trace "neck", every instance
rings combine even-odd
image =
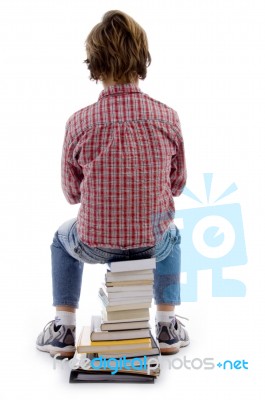
[[[119,84],[126,84],[123,82],[119,82],[121,81],[116,82],[112,79],[106,79],[108,80],[103,80],[102,82],[104,89],[108,88],[109,86],[113,86]],[[139,86],[139,81],[138,79],[135,81],[131,82],[132,83],[136,85],[137,86]],[[129,83],[130,83],[130,82],[126,82]]]

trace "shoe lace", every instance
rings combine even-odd
[[[189,319],[185,317],[175,314],[175,318],[176,317],[187,320],[188,322],[189,320]],[[185,326],[182,322],[178,320],[179,324],[180,323],[184,328]]]
[[[55,320],[52,320],[48,322],[43,329],[43,332],[45,332],[51,325]]]

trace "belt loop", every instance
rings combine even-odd
[[[176,232],[176,227],[173,221],[172,223],[171,221],[170,226],[171,234],[174,235],[173,232]]]
[[[171,222],[170,224],[171,236],[171,241],[174,242],[176,241],[176,227],[174,223],[175,222]]]

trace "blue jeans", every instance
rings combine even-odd
[[[78,239],[76,223],[76,218],[64,223],[55,234],[51,247],[52,267],[53,301],[53,306],[65,305],[78,308],[81,289],[83,269],[84,263],[95,264],[103,264],[108,262],[156,257],[156,268],[154,271],[154,298],[155,304],[167,304],[176,305],[180,304],[180,244],[181,238],[178,229],[174,223],[171,223],[169,228],[163,235],[162,240],[152,247],[145,247],[125,250],[121,249],[103,248],[90,247],[83,243]]]

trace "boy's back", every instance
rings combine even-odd
[[[183,145],[179,120],[176,112],[162,103],[151,98],[140,90],[137,84],[130,83],[106,87],[101,93],[97,103],[82,109],[75,113],[67,122],[62,161],[62,185],[67,200],[72,204],[81,202],[78,218],[78,233],[81,241],[92,247],[104,247],[126,249],[155,245],[174,218],[174,203],[173,196],[179,195],[185,183],[186,175]]]

